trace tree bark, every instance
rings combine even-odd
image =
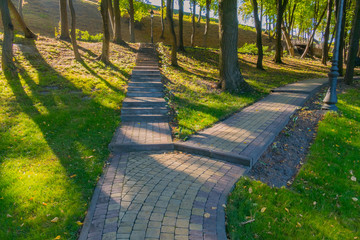
[[[112,0],[108,0],[108,5],[109,17],[111,29],[110,33],[114,36],[115,36],[115,22],[114,9],[112,4]]]
[[[360,0],[357,0],[356,3],[355,15],[354,16],[352,29],[351,34],[350,45],[348,53],[348,57],[346,70],[345,77],[345,83],[349,85],[353,83],[353,79],[355,64],[355,60],[357,56],[357,54],[359,50],[360,27]]]
[[[195,33],[196,25],[195,27],[196,22],[195,22],[196,6],[196,0],[191,0],[192,4],[192,27],[191,42],[191,47],[194,47]]]
[[[164,23],[164,0],[160,0],[161,2],[161,33],[160,38],[163,39],[164,39],[164,32],[165,28]]]
[[[114,40],[113,38],[114,43],[121,44],[125,43],[124,42],[122,38],[121,29],[121,15],[119,5],[119,0],[114,0],[114,11],[115,23],[115,27]]]
[[[60,29],[61,27],[60,39],[67,41],[70,41],[69,28],[68,24],[67,9],[67,1],[65,0],[60,0]]]
[[[184,4],[184,0],[178,0],[179,8],[179,45],[178,50],[181,51],[185,51],[183,39],[183,24]]]
[[[339,50],[339,58],[338,63],[339,75],[342,76],[343,76],[343,71],[344,59],[343,48],[344,50],[345,41],[344,37],[345,33],[346,13],[346,7],[347,0],[344,0],[343,16],[342,21],[342,25],[340,26],[344,26],[341,29],[340,45]]]
[[[316,24],[313,29],[313,31],[309,39],[303,54],[302,54],[301,58],[305,58],[307,54],[310,49],[310,47],[314,39],[315,34],[317,29],[321,22],[323,17],[324,17],[327,7],[326,7],[322,13],[320,17],[320,18]]]
[[[23,6],[23,0],[19,0],[18,11],[21,17],[23,18],[23,12],[22,14]]]
[[[292,43],[289,35],[286,29],[286,27],[282,27],[284,37],[287,47],[287,48],[289,52],[290,56],[294,57],[295,55],[294,47]]]
[[[203,7],[199,4],[199,13],[198,17],[197,24],[200,24],[201,20],[202,12]]]
[[[173,9],[171,8],[172,4],[172,0],[167,0],[167,9],[166,13],[167,17],[167,20],[169,27],[171,39],[171,65],[175,66],[179,65],[177,63],[177,42],[176,37],[173,20],[172,13]]]
[[[329,42],[330,29],[332,12],[333,10],[333,0],[328,0],[327,20],[324,36],[322,52],[322,64],[327,65],[328,56],[329,46],[328,42]]]
[[[220,47],[219,62],[220,78],[219,87],[224,90],[232,92],[240,92],[248,90],[249,86],[245,81],[240,71],[238,60],[237,43],[238,45],[238,29],[237,6],[237,0],[219,0],[219,33]]]
[[[129,7],[130,23],[129,27],[130,35],[130,42],[134,43],[135,41],[135,35],[134,18],[134,9],[133,0],[129,0]]]
[[[102,53],[100,57],[100,60],[106,64],[108,64],[110,63],[109,59],[110,45],[110,40],[109,21],[108,2],[108,0],[101,0],[100,9],[101,7],[101,12],[103,23],[103,36],[104,34],[102,48]]]
[[[204,47],[207,47],[207,43],[208,33],[210,25],[210,12],[211,0],[206,0],[206,22],[204,34]]]
[[[18,12],[16,8],[11,1],[12,0],[8,0],[8,7],[13,16],[14,16],[16,20],[19,24],[23,32],[24,32],[25,38],[36,38],[37,36],[29,29],[21,16]]]
[[[78,47],[76,37],[76,18],[75,11],[74,9],[72,0],[69,0],[69,5],[71,16],[71,40],[73,47],[74,54],[77,61],[81,61],[82,60],[78,50]]]
[[[16,70],[13,60],[13,41],[14,33],[13,35],[14,27],[12,23],[8,6],[8,1],[0,1],[0,9],[1,13],[4,32],[3,40],[2,53],[2,69],[4,72],[7,71],[14,72],[15,68]]]
[[[276,30],[276,37],[275,56],[275,62],[278,63],[282,63],[281,56],[282,58],[282,49],[281,38],[282,34],[281,25],[283,21],[283,14],[285,10],[288,0],[277,0],[277,11]]]
[[[255,24],[255,26],[257,34],[257,40],[256,44],[258,49],[258,51],[257,68],[263,70],[263,65],[262,63],[263,59],[263,55],[262,36],[262,32],[261,23],[259,19],[258,12],[258,5],[257,0],[252,0],[253,9]]]

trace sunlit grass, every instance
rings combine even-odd
[[[101,43],[80,43],[84,49],[80,51],[84,58],[84,64],[74,61],[70,44],[45,37],[35,42],[16,39],[15,56],[19,70],[18,75],[14,77],[0,75],[0,232],[0,239],[53,239],[59,235],[62,239],[76,239],[80,227],[85,216],[94,187],[108,157],[108,145],[119,122],[119,110],[124,97],[128,74],[133,66],[136,55],[133,52],[137,45],[126,47],[112,45],[111,58],[113,65],[107,67],[95,60],[101,49]]]
[[[360,235],[360,207],[358,199],[360,198],[360,187],[359,183],[360,173],[360,161],[359,157],[360,141],[360,89],[352,89],[340,96],[339,104],[340,114],[330,113],[326,114],[325,118],[319,125],[318,134],[314,143],[311,147],[307,162],[301,170],[290,188],[272,188],[258,181],[252,181],[247,178],[241,179],[237,184],[235,189],[229,198],[227,209],[228,232],[231,239],[354,239],[358,239]],[[254,218],[254,222],[244,225],[240,224]]]

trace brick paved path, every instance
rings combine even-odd
[[[113,154],[95,190],[80,236],[80,240],[147,239],[226,239],[224,210],[227,196],[238,179],[248,168],[243,165],[251,166],[286,124],[298,106],[302,105],[308,97],[324,84],[326,80],[311,80],[288,85],[277,89],[270,95],[222,122],[191,137],[189,141],[182,143],[173,143],[168,122],[166,103],[163,97],[161,78],[154,49],[150,46],[142,45],[137,58],[137,65],[134,69],[122,110],[122,123],[115,135],[110,147]],[[183,151],[168,151],[175,149]]]

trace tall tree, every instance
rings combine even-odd
[[[23,17],[23,12],[22,14],[23,6],[23,0],[19,0],[18,10],[21,17]]]
[[[324,35],[322,51],[322,64],[327,65],[329,46],[329,40],[330,30],[331,20],[333,8],[333,0],[328,0],[327,17],[327,21]]]
[[[130,42],[134,43],[135,41],[135,36],[134,15],[135,15],[134,10],[134,4],[133,0],[129,0],[129,7],[130,23],[129,27],[130,35]]]
[[[206,0],[206,22],[204,34],[204,44],[205,48],[207,46],[207,42],[208,34],[210,23],[210,12],[211,0]]]
[[[102,48],[102,53],[99,58],[100,58],[100,60],[106,64],[108,64],[110,63],[109,59],[110,49],[110,40],[109,21],[108,2],[108,0],[101,0],[100,7],[103,23],[103,36],[104,34]]]
[[[237,43],[238,45],[238,29],[237,6],[237,0],[219,0],[219,30],[220,52],[219,57],[220,79],[219,86],[224,90],[233,92],[237,92],[246,91],[249,86],[245,81],[240,71],[238,60]]]
[[[340,76],[343,76],[343,71],[344,59],[344,55],[343,51],[345,43],[345,36],[344,38],[345,32],[346,14],[347,13],[346,8],[347,0],[344,0],[343,16],[342,21],[342,25],[340,26],[344,26],[341,29],[341,33],[340,40],[341,38],[339,49],[339,57],[338,64],[339,72]],[[336,1],[339,2],[340,4],[340,1]]]
[[[288,0],[277,0],[277,10],[276,29],[276,37],[275,56],[275,62],[278,63],[282,63],[281,56],[282,58],[282,46],[281,41],[282,31],[281,27],[283,20],[283,14],[286,8],[286,6],[288,2]]]
[[[196,22],[195,22],[196,6],[196,0],[191,0],[192,8],[192,26],[191,41],[191,47],[194,47],[195,33],[196,25],[195,27]]]
[[[184,7],[184,0],[178,0],[179,8],[179,45],[178,50],[181,51],[185,51],[183,37],[183,23]]]
[[[161,2],[161,33],[160,38],[163,39],[164,39],[164,32],[165,28],[164,23],[164,0],[160,0]],[[180,6],[180,1],[179,4]]]
[[[198,14],[197,24],[200,24],[202,16],[202,13],[203,7],[200,3],[199,6],[199,16]]]
[[[77,61],[81,61],[82,60],[80,54],[78,50],[78,47],[76,37],[76,18],[75,11],[74,9],[72,0],[69,0],[69,5],[71,16],[71,40],[73,47],[74,54]]]
[[[113,1],[112,0],[108,0],[108,5],[109,17],[111,29],[110,33],[114,35],[113,36],[115,35],[115,22],[114,9],[112,3]]]
[[[37,37],[27,26],[25,22],[21,16],[18,12],[16,8],[12,2],[10,1],[12,0],[8,0],[8,7],[10,11],[15,18],[16,20],[19,24],[22,30],[23,31],[26,38],[35,38]]]
[[[171,65],[175,66],[179,65],[177,63],[177,42],[176,37],[173,20],[173,13],[172,15],[173,10],[171,6],[172,6],[172,1],[174,0],[167,0],[167,5],[166,3],[167,8],[166,10],[167,20],[169,27],[171,39]]]
[[[60,39],[67,41],[71,40],[70,39],[68,22],[67,11],[67,1],[65,0],[60,0],[60,29],[61,27]]]
[[[262,36],[262,31],[261,22],[258,15],[258,5],[257,0],[252,0],[253,10],[254,14],[255,26],[257,34],[257,40],[256,44],[258,49],[257,69],[263,69],[262,61],[263,59],[263,55]]]
[[[114,10],[115,26],[115,30],[114,37],[113,41],[116,43],[121,44],[125,43],[124,42],[122,38],[121,29],[121,15],[120,11],[119,0],[114,0]]]
[[[14,27],[12,23],[8,6],[8,1],[0,1],[0,9],[1,13],[4,32],[2,51],[2,67],[3,71],[9,71],[13,72],[15,70],[15,66],[13,60],[13,40],[14,34],[13,36]]]
[[[356,6],[355,13],[352,25],[351,37],[350,41],[350,45],[348,53],[348,58],[345,77],[345,83],[349,85],[353,83],[353,79],[355,63],[355,60],[357,56],[359,49],[360,28],[360,0],[356,0]]]

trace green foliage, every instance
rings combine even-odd
[[[76,29],[76,39],[79,40],[87,42],[98,42],[102,41],[103,35],[104,34],[100,33],[95,35],[90,35],[88,31],[82,31],[78,29]]]
[[[148,0],[134,0],[134,20],[139,22],[145,17],[150,15],[150,10],[155,7],[151,6]],[[120,6],[121,14],[123,15],[127,13],[128,15],[129,11],[129,2],[127,1],[120,1]]]
[[[238,49],[238,52],[242,54],[246,54],[257,55],[258,53],[258,47],[257,49],[256,44],[251,44],[245,43],[243,46]],[[264,55],[270,55],[270,52],[268,52],[269,46],[264,45],[263,48]]]
[[[319,125],[318,133],[314,143],[311,147],[307,163],[303,166],[290,189],[284,188],[272,188],[260,182],[244,178],[239,181],[230,196],[226,210],[228,222],[227,230],[231,239],[335,239],[356,239],[360,234],[360,206],[358,202],[360,191],[359,179],[360,175],[360,161],[359,157],[360,141],[360,89],[351,89],[345,94],[339,96],[339,102],[338,106],[342,114],[328,113]],[[240,224],[254,218],[253,222],[246,224]]]

